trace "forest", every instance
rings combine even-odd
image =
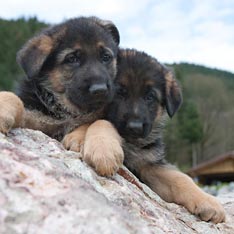
[[[164,135],[168,162],[169,161],[179,166],[182,170],[186,170],[192,166],[227,152],[234,150],[234,107],[233,103],[234,99],[234,74],[229,72],[193,64],[183,63],[166,65],[172,67],[181,86],[183,93],[183,105],[175,116],[171,119],[167,119]],[[17,20],[8,20],[0,19],[0,90],[14,90],[19,79],[23,76],[23,72],[16,62],[16,53],[27,40],[41,29],[47,26],[46,24],[37,20],[37,18],[21,18]]]

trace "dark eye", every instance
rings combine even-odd
[[[103,52],[101,55],[101,57],[102,63],[106,64],[111,62],[112,60],[112,55],[111,54],[107,52]]]
[[[76,64],[80,65],[80,56],[77,55],[79,54],[73,53],[72,54],[68,54],[65,58],[64,62],[70,64]]]
[[[121,86],[117,89],[116,93],[119,98],[123,99],[127,97],[128,93],[126,88],[122,86]]]
[[[157,100],[157,96],[156,92],[155,92],[152,90],[150,90],[146,95],[144,99],[149,102],[153,102],[153,101]]]

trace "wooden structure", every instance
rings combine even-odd
[[[227,182],[234,181],[234,151],[225,154],[202,163],[190,169],[187,173],[189,175],[193,178],[197,178],[200,183],[205,184],[210,184],[213,182],[218,181]]]

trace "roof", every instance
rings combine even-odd
[[[234,151],[233,151],[226,153],[220,156],[216,157],[212,159],[199,164],[199,165],[196,166],[190,169],[187,173],[187,174],[192,175],[193,175],[204,169],[209,168],[218,164],[224,161],[228,160],[232,160],[233,159],[234,161]]]

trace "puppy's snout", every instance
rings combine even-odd
[[[89,87],[89,92],[91,95],[98,96],[103,96],[107,95],[108,89],[108,88],[107,84],[103,83],[101,84],[94,84]]]
[[[128,122],[126,128],[127,128],[127,132],[128,131],[132,134],[137,134],[135,135],[139,136],[143,134],[144,127],[142,122],[137,120],[132,120]]]

